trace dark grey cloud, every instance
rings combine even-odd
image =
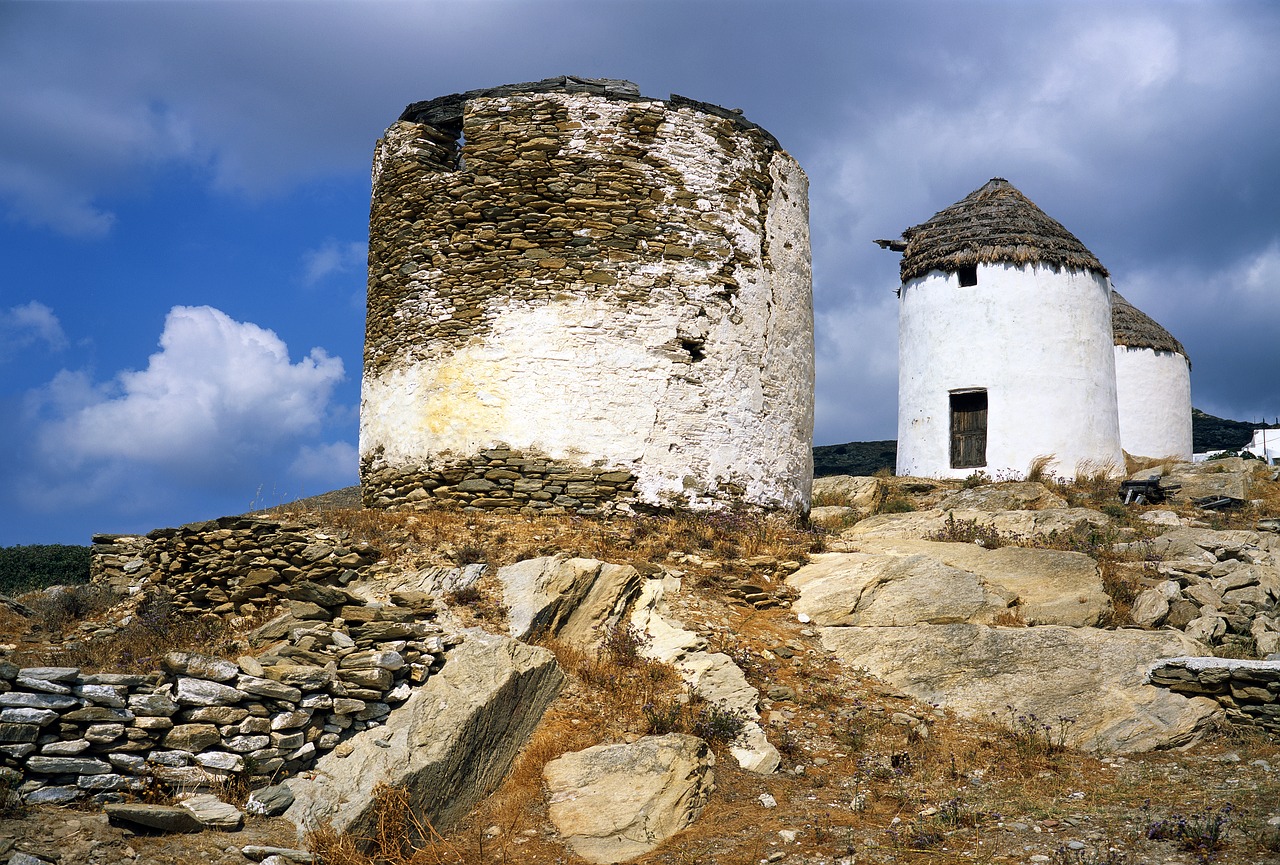
[[[1195,355],[1195,403],[1224,414],[1274,413],[1280,396],[1272,385],[1280,356],[1273,324],[1278,277],[1268,255],[1280,237],[1280,161],[1273,158],[1280,130],[1280,8],[1268,3],[882,2],[593,2],[9,4],[0,39],[0,200],[11,217],[85,236],[108,236],[116,229],[113,196],[149,180],[156,165],[183,165],[219,194],[236,197],[284,196],[316,178],[367,174],[373,140],[406,103],[455,91],[564,73],[629,78],[655,97],[674,92],[743,109],[796,155],[810,177],[819,356],[818,441],[894,436],[896,376],[896,258],[870,243],[929,217],[997,174],[1008,178],[1097,252],[1135,303],[1169,327]]]

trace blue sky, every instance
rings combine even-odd
[[[145,531],[314,494],[355,482],[370,165],[374,141],[408,103],[469,89],[567,74],[631,79],[649,96],[683,95],[736,108],[772,132],[809,173],[818,359],[817,444],[895,437],[897,257],[872,245],[956,201],[994,176],[1006,177],[1099,255],[1124,295],[1182,339],[1192,357],[1195,406],[1234,419],[1275,418],[1280,409],[1280,5],[1266,2],[751,2],[747,0],[496,2],[410,3],[0,3],[0,543],[87,543],[93,532]]]

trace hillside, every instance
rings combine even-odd
[[[1194,408],[1192,413],[1193,433],[1193,450],[1198,453],[1220,450],[1238,450],[1251,442],[1254,429],[1262,428],[1258,423],[1236,421],[1216,417]]]
[[[896,441],[891,440],[859,442],[813,447],[814,478],[836,475],[870,476],[881,470],[893,471],[896,463]]]
[[[482,561],[488,568],[474,587],[441,596],[437,623],[505,634],[516,613],[496,572],[515,563],[554,553],[634,565],[649,585],[666,585],[672,620],[735,663],[759,695],[760,723],[782,756],[778,771],[760,775],[742,768],[726,744],[726,718],[708,714],[666,667],[639,658],[643,643],[616,631],[596,650],[586,652],[546,636],[568,678],[505,785],[416,854],[399,842],[411,828],[403,811],[386,810],[380,855],[365,859],[339,839],[310,839],[327,865],[457,865],[581,863],[551,820],[542,770],[556,756],[600,743],[630,744],[661,731],[697,732],[713,744],[714,786],[696,823],[669,842],[635,860],[643,865],[851,865],[855,863],[1045,863],[1051,865],[1280,863],[1280,780],[1280,747],[1264,735],[1225,727],[1187,748],[1115,756],[1061,748],[1057,728],[1009,710],[978,721],[937,707],[836,657],[819,627],[797,613],[797,591],[785,581],[822,550],[852,550],[892,513],[864,520],[864,530],[813,531],[776,520],[688,516],[601,520],[431,512],[401,515],[331,507],[331,498],[315,509],[298,502],[270,516],[382,553],[373,580],[456,574],[460,565]],[[127,834],[93,811],[0,806],[0,862],[16,850],[41,858],[22,862],[179,863],[243,863],[265,846],[293,848],[301,843],[283,819],[250,818],[239,833]],[[6,659],[18,665],[69,664],[69,641],[124,628],[128,607],[96,613],[84,622],[0,618],[0,629],[16,644]],[[885,477],[886,495],[903,520],[925,519],[945,496],[1000,498],[1026,494],[1019,484],[960,491],[960,483],[908,483]],[[233,635],[200,635],[188,651],[226,645],[231,659],[254,650]],[[1072,504],[1115,508],[1108,490],[1073,492]],[[1214,517],[1216,528],[1248,529],[1264,512]],[[1031,630],[1014,613],[998,632],[1014,636]],[[1132,532],[1143,523],[1122,514],[1107,532]],[[298,633],[314,643],[321,632],[313,615]],[[1280,485],[1261,481],[1266,500],[1280,504]],[[1095,533],[1078,543],[1097,554]],[[313,658],[317,643],[296,657]],[[221,795],[240,802],[230,785]],[[972,557],[974,543],[956,544]],[[148,628],[155,617],[136,616]]]

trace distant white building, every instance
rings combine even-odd
[[[1243,449],[1264,460],[1270,465],[1280,464],[1280,428],[1262,428],[1254,431],[1253,440]]]
[[[1107,269],[1076,237],[1048,216],[1005,179],[997,178],[892,241],[877,241],[882,247],[902,252],[900,288],[898,474],[934,477],[964,477],[980,469],[990,474],[1025,473],[1038,456],[1053,457],[1052,471],[1069,478],[1081,471],[1123,469],[1110,286]]]
[[[1192,415],[1189,358],[1181,343],[1166,330],[1113,290],[1112,297],[1112,316],[1120,435],[1123,448],[1129,455],[1158,458],[1167,456],[1190,461],[1192,453]]]

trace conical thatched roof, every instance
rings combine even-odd
[[[1148,348],[1158,351],[1167,351],[1181,354],[1184,358],[1188,357],[1186,350],[1179,341],[1160,325],[1133,305],[1118,292],[1113,290],[1112,295],[1112,320],[1114,343],[1132,348]]]
[[[904,282],[936,270],[952,272],[962,267],[986,263],[1005,262],[1017,265],[1036,263],[1081,270],[1092,270],[1106,277],[1108,271],[1085,246],[1059,223],[1048,216],[1004,178],[995,178],[957,203],[939,212],[926,222],[904,230],[901,242],[878,241],[883,247],[902,250],[901,278]]]

